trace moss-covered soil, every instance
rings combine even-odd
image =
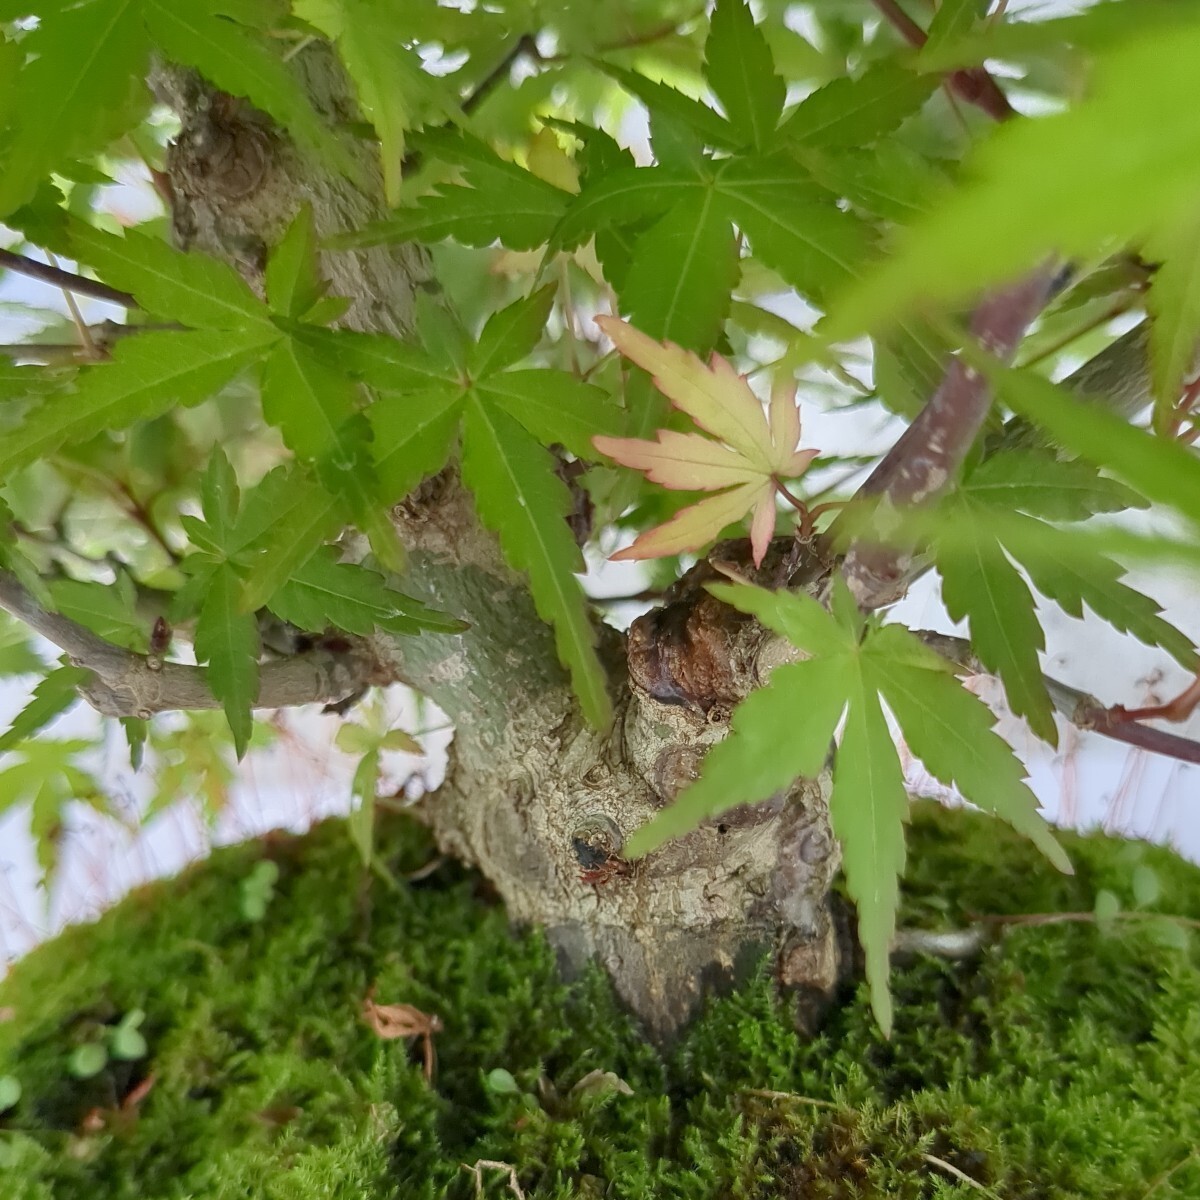
[[[304,838],[275,837],[223,851],[178,880],[141,889],[95,925],[73,929],[24,959],[0,986],[0,1076],[19,1081],[20,1100],[0,1117],[0,1197],[7,1200],[75,1200],[266,1197],[290,1200],[515,1196],[504,1170],[482,1168],[482,1191],[462,1164],[511,1163],[526,1198],[1001,1197],[1200,1197],[1200,973],[1196,938],[1185,922],[1146,917],[1012,927],[972,963],[921,960],[896,971],[897,1029],[890,1044],[879,1037],[861,995],[849,992],[814,1040],[803,1041],[763,975],[711,1006],[667,1057],[648,1047],[594,975],[565,988],[540,937],[513,937],[479,881],[448,865],[397,893],[364,876],[344,827],[330,822]],[[1200,872],[1161,850],[1097,839],[1065,838],[1078,874],[1062,878],[1000,826],[973,816],[921,810],[915,821],[904,920],[933,928],[961,925],[967,913],[1092,912],[1097,899],[1200,919]],[[420,1041],[382,1040],[362,1018],[369,989],[379,1004],[405,1003],[442,1018],[433,1084],[424,1081]],[[74,1074],[80,1044],[117,1045],[116,1027],[142,1009],[146,1056],[111,1060],[89,1080]],[[415,870],[430,853],[420,831],[401,821],[384,833],[385,858],[397,875]],[[267,858],[280,868],[273,894],[261,866]]]

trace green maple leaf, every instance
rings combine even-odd
[[[1155,428],[1162,432],[1168,431],[1186,379],[1193,374],[1197,359],[1197,347],[1200,342],[1200,217],[1190,210],[1176,220],[1166,223],[1147,245],[1147,255],[1161,260],[1151,279],[1145,305],[1152,318],[1149,344],[1152,382],[1155,399]]]
[[[1099,50],[1155,28],[1170,34],[1179,23],[1190,16],[1190,5],[1174,0],[1141,0],[1136,6],[1111,0],[1094,6],[1079,14],[1039,21],[985,22],[970,31],[954,30],[956,36],[942,39],[931,47],[928,42],[917,59],[923,70],[938,72],[983,64],[989,58],[1022,59],[1047,53],[1061,54],[1065,46],[1086,52]]]
[[[369,0],[295,0],[292,7],[297,16],[313,25],[335,42],[342,60],[356,88],[366,116],[372,121],[380,140],[385,196],[390,207],[399,203],[406,131],[414,127],[429,109],[449,117],[457,107],[439,81],[424,70],[417,55],[405,43],[409,36],[394,13],[386,5]]]
[[[844,77],[830,82],[809,96],[787,115],[778,132],[778,141],[805,147],[861,147],[891,133],[907,118],[917,112],[938,86],[937,76],[917,74],[888,59],[870,66],[857,78]]]
[[[560,444],[577,457],[594,459],[593,438],[599,435],[614,435],[620,433],[624,424],[622,415],[603,390],[582,382],[565,372],[547,369],[509,371],[480,380],[474,387],[475,394],[501,408],[517,419],[536,439],[546,445]]]
[[[445,633],[461,632],[465,627],[462,622],[431,609],[420,602],[390,588],[383,577],[361,566],[338,562],[334,550],[322,547],[271,597],[270,607],[278,616],[302,629],[320,631],[330,626],[363,637],[375,634],[376,628],[411,637],[426,628]]]
[[[596,175],[594,182],[589,179],[577,197],[571,199],[549,242],[550,251],[580,245],[590,236],[613,226],[626,225],[659,216],[683,201],[695,196],[698,191],[711,187],[712,171],[708,166],[671,166],[658,164],[647,167],[623,166]]]
[[[326,289],[317,265],[317,247],[311,207],[304,204],[283,237],[270,254],[265,271],[265,290],[271,311],[282,316],[302,320],[324,296]]]
[[[440,470],[448,461],[462,417],[463,397],[455,390],[444,390],[398,396],[382,395],[371,408],[368,415],[374,434],[372,446],[381,495],[393,504],[403,498],[424,479]]]
[[[1173,440],[1156,437],[1133,426],[1101,406],[1079,400],[1064,389],[1029,371],[1001,368],[982,356],[972,362],[991,376],[1001,399],[1014,411],[1042,429],[1062,448],[1118,476],[1148,501],[1164,504],[1200,524],[1200,463],[1191,451]]]
[[[631,253],[631,264],[620,289],[621,305],[633,322],[653,336],[666,338],[690,349],[705,351],[715,345],[729,312],[732,290],[741,272],[735,232],[717,197],[705,192],[680,201],[635,240]]]
[[[343,329],[331,330],[302,325],[292,331],[297,341],[313,349],[328,365],[385,392],[413,392],[456,382],[457,375],[448,364],[439,361],[419,346],[381,334],[362,333]]]
[[[138,617],[136,590],[128,573],[118,570],[116,583],[108,584],[62,578],[48,582],[48,590],[57,611],[85,626],[107,641],[141,653],[147,649],[150,627]]]
[[[65,445],[83,442],[105,431],[124,428],[138,421],[159,417],[177,404],[194,405],[216,393],[262,354],[279,335],[268,327],[260,326],[237,332],[205,331],[188,332],[152,331],[121,340],[114,348],[112,362],[90,367],[80,373],[74,394],[49,398],[31,411],[17,428],[8,432],[0,444],[0,478],[33,461],[53,454]]]
[[[858,286],[847,291],[827,331],[835,340],[894,317],[920,300],[948,300],[978,291],[979,286],[1015,275],[1050,253],[1088,257],[1115,239],[1124,241],[1178,219],[1200,192],[1200,115],[1194,102],[1194,64],[1200,57],[1200,24],[1194,10],[1167,35],[1152,29],[1107,47],[1097,55],[1087,91],[1079,102],[1062,114],[1005,124],[967,160],[964,185],[950,194],[898,242],[896,253]],[[1126,155],[1113,157],[1113,145],[1130,148]]]
[[[936,53],[939,49],[962,39],[969,34],[976,25],[981,15],[979,0],[941,0],[929,24],[925,45],[931,54]]]
[[[857,905],[873,1009],[886,1034],[891,1027],[891,1003],[887,988],[888,960],[898,900],[897,880],[903,869],[907,800],[899,758],[880,703],[885,700],[910,747],[932,774],[1028,837],[1062,870],[1070,870],[1066,857],[1037,814],[1037,801],[1023,781],[1024,769],[992,727],[994,719],[985,706],[954,679],[947,664],[902,627],[866,627],[841,588],[834,617],[806,595],[767,591],[749,585],[711,585],[709,590],[720,599],[757,618],[810,657],[775,668],[766,686],[752,693],[734,710],[727,738],[708,751],[698,780],[627,842],[624,853],[635,858],[738,804],[758,802],[789,788],[796,779],[820,774],[843,712],[846,719],[842,741],[835,753],[830,814],[842,850],[847,889]]]
[[[34,652],[27,628],[5,613],[0,618],[0,678],[10,678],[30,674],[41,673],[44,668],[43,660]]]
[[[986,667],[1000,675],[1012,712],[1027,719],[1035,733],[1053,746],[1058,741],[1052,706],[1041,672],[1038,654],[1045,646],[1043,631],[1036,615],[1032,593],[995,538],[989,536],[983,523],[976,520],[977,512],[967,495],[957,494],[944,501],[945,520],[957,527],[955,548],[935,543],[935,552],[942,579],[942,598],[953,620],[968,618],[972,645]]]
[[[442,184],[411,206],[398,209],[390,217],[330,240],[336,248],[353,248],[410,240],[434,243],[450,237],[466,246],[485,247],[497,241],[511,249],[530,250],[546,244],[572,196],[499,156],[483,143],[466,134],[422,134],[411,139],[416,150],[460,170],[465,184]]]
[[[358,408],[359,399],[355,384],[332,368],[299,339],[287,338],[279,341],[266,359],[262,379],[262,402],[264,419],[279,429],[285,443],[300,459],[313,460],[339,446],[339,432]],[[346,458],[353,459],[353,449],[345,447]]]
[[[715,185],[729,216],[748,237],[754,255],[780,274],[796,290],[820,303],[829,292],[860,274],[872,240],[869,228],[858,218],[836,206],[835,197],[817,183],[807,170],[779,154],[770,156],[732,159],[719,170]]]
[[[761,149],[771,140],[783,109],[787,86],[776,73],[772,53],[761,30],[756,26],[750,8],[741,0],[718,0],[712,16],[705,48],[705,77],[737,134],[748,143]]]
[[[1015,514],[1009,514],[1013,533],[1004,539],[1004,544],[1027,572],[1035,588],[1071,616],[1082,618],[1084,605],[1121,632],[1129,633],[1145,644],[1167,650],[1187,671],[1195,670],[1197,652],[1190,638],[1161,617],[1161,607],[1150,597],[1120,581],[1126,570],[1097,547],[1073,538],[1070,531],[1058,530]]]
[[[1079,521],[1098,513],[1116,512],[1145,503],[1122,485],[1078,461],[1061,461],[1046,452],[1018,450],[997,454],[973,470],[957,492],[939,505],[940,522],[932,544],[943,583],[943,599],[952,618],[969,620],[972,644],[985,666],[1001,676],[1012,711],[1027,718],[1035,732],[1053,745],[1057,740],[1050,701],[1037,657],[1045,642],[1031,591],[1011,560],[1015,559],[1026,571],[1037,590],[1073,616],[1080,617],[1085,603],[1106,621],[1151,645],[1164,647],[1187,664],[1195,657],[1188,639],[1161,618],[1156,603],[1120,582],[1121,569],[1108,557],[1081,544],[1062,554],[1061,539],[1072,536],[1046,523]]]
[[[240,608],[252,612],[267,604],[292,575],[323,543],[336,534],[342,522],[340,501],[319,484],[310,471],[298,463],[285,472],[272,472],[249,494],[244,515],[255,518],[239,539],[238,552],[245,551],[246,578]]]
[[[393,572],[402,572],[407,564],[406,552],[382,496],[372,453],[372,428],[364,415],[358,414],[350,419],[338,432],[334,449],[316,462],[316,474],[328,491],[342,499],[349,516],[367,536],[373,552],[382,566]]]
[[[1060,458],[1050,452],[1036,449],[1014,449],[993,454],[971,471],[963,486],[971,497],[1000,510],[1019,510],[1033,516],[1056,521],[1079,521],[1098,514],[1111,513],[1147,506],[1137,494],[1114,479],[1098,474],[1095,469],[1078,460]]]
[[[81,4],[41,10],[39,25],[22,40],[21,51],[25,60],[15,81],[12,105],[16,127],[6,148],[0,180],[0,214],[7,214],[30,199],[40,181],[64,161],[101,148],[134,122],[136,108],[147,101],[143,78],[150,47],[142,17],[142,0],[86,0]]]
[[[234,470],[220,447],[213,450],[200,487],[203,521],[187,515],[181,520],[196,550],[182,565],[192,578],[175,599],[180,610],[199,609],[193,642],[198,662],[205,664],[206,679],[214,696],[221,701],[239,759],[247,749],[253,729],[252,709],[259,690],[258,662],[260,647],[256,618],[241,605],[243,586],[237,529],[240,506],[240,493]]]
[[[49,672],[37,685],[29,702],[13,719],[9,726],[0,736],[0,753],[10,751],[51,723],[56,717],[70,708],[79,700],[78,688],[91,677],[91,672],[64,664]],[[34,669],[44,669],[39,661]]]
[[[207,255],[178,251],[162,240],[131,228],[119,237],[78,222],[69,227],[70,246],[77,259],[95,268],[109,285],[132,293],[143,308],[151,314],[199,329],[236,331],[267,324],[268,312],[239,274],[230,266]]]
[[[924,523],[943,582],[943,599],[952,618],[969,620],[972,644],[985,666],[1002,677],[1012,711],[1026,717],[1035,731],[1052,744],[1057,740],[1050,703],[1037,658],[1045,643],[1031,592],[1014,563],[1023,568],[1036,590],[1074,617],[1081,617],[1084,604],[1116,628],[1170,653],[1186,666],[1194,666],[1195,652],[1188,638],[1162,618],[1156,602],[1119,581],[1124,570],[1090,540],[1049,522],[1077,522],[1098,513],[1116,512],[1145,503],[1122,485],[1078,461],[1061,461],[1046,452],[1019,450],[999,453],[976,468]]]
[[[664,116],[674,123],[691,130],[702,143],[723,150],[736,150],[741,146],[742,140],[732,124],[710,107],[665,84],[652,80],[638,73],[608,62],[601,62],[596,65],[646,106],[652,116]]]
[[[141,0],[146,24],[156,45],[172,60],[194,67],[225,92],[246,98],[277,121],[294,138],[314,154],[352,174],[358,171],[354,160],[336,136],[322,123],[299,82],[261,35],[225,18],[226,7],[221,0],[195,0],[183,6],[167,0]]]
[[[566,520],[573,504],[567,488],[555,474],[553,459],[513,417],[480,397],[472,396],[466,402],[462,468],[464,481],[472,491],[481,520],[498,535],[507,559],[528,576],[536,609],[541,617],[554,627],[559,657],[568,669],[587,720],[601,729],[611,721],[611,703],[606,689],[604,672],[595,653],[596,635],[577,576],[585,567]]]
[[[248,748],[253,722],[252,710],[258,696],[259,680],[258,675],[259,637],[254,614],[241,611],[242,580],[232,567],[224,565],[215,569],[207,579],[205,596],[196,625],[194,643],[197,659],[206,665],[206,679],[215,697],[221,701],[234,741],[238,758],[242,757]]]
[[[35,842],[38,862],[45,876],[52,874],[57,862],[58,845],[65,829],[64,814],[68,804],[83,802],[104,814],[108,811],[107,800],[99,784],[93,776],[78,766],[75,760],[81,755],[95,749],[92,742],[82,739],[60,739],[36,738],[24,742],[12,755],[17,760],[0,773],[0,813],[21,804],[29,804],[29,826]]]

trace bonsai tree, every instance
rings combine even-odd
[[[1120,576],[1129,556],[1196,564],[1200,474],[1194,455],[1200,117],[1193,96],[1200,27],[1194,6],[1113,1],[1040,21],[968,0],[935,5],[624,2],[554,6],[390,4],[384,0],[0,1],[0,217],[13,233],[0,265],[66,288],[72,325],[4,350],[0,607],[63,650],[1,742],[0,805],[26,804],[48,868],[68,803],[105,798],[83,763],[90,744],[41,732],[79,697],[124,725],[135,760],[183,745],[158,714],[221,709],[233,752],[247,752],[257,710],[318,703],[349,713],[366,689],[402,682],[438,703],[456,730],[446,781],[413,808],[444,852],[480,870],[517,922],[543,927],[569,967],[599,961],[629,1009],[661,1039],[687,1021],[704,987],[770,947],[777,980],[821,1002],[855,958],[833,887],[842,871],[878,1024],[889,1029],[888,959],[896,922],[908,800],[888,714],[930,772],[1070,868],[989,713],[959,677],[998,674],[1013,712],[1050,743],[1062,719],[1196,762],[1197,746],[1143,721],[1189,712],[1196,688],[1164,711],[1109,708],[1041,674],[1034,592],[1076,616],[1084,607],[1194,671],[1194,645]],[[849,412],[880,404],[904,430],[876,463],[821,454],[802,434],[807,411]],[[584,556],[646,560],[655,604],[622,634],[588,596]],[[889,620],[888,608],[931,568],[967,640],[924,634]],[[379,751],[402,738],[358,735],[355,831],[369,865]],[[140,163],[164,215],[129,218],[110,184]],[[1158,503],[1183,520],[1173,536],[1086,519]],[[17,629],[6,629],[12,670],[35,667]],[[1113,341],[1109,322],[1124,312],[1146,319]],[[1073,357],[1087,363],[1060,386],[1047,374]]]

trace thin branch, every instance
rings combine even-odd
[[[529,34],[523,34],[502,58],[475,87],[461,101],[462,112],[469,115],[479,108],[509,74],[516,61],[524,54],[536,59],[540,59],[535,38]]]
[[[988,939],[984,929],[977,925],[962,929],[941,930],[907,929],[897,930],[892,939],[890,953],[893,957],[904,958],[921,954],[953,961],[965,960],[978,955]]]
[[[45,610],[12,573],[0,569],[0,607],[67,653],[73,664],[91,671],[95,678],[81,689],[82,696],[105,716],[148,718],[158,712],[218,708],[222,706],[210,690],[204,668],[163,661],[158,655],[140,655],[106,641],[70,618]],[[320,647],[300,655],[261,665],[257,707],[274,709],[313,703],[334,704],[366,686],[383,682],[378,665],[364,643],[352,640],[350,650],[336,653]]]
[[[953,71],[947,77],[947,82],[953,93],[966,102],[974,105],[999,122],[1017,115],[1003,91],[984,68],[971,68]],[[909,44],[918,49],[925,45],[927,36],[921,28],[900,6],[896,0],[874,0],[875,6]]]
[[[942,1170],[958,1181],[970,1186],[995,1200],[999,1200],[997,1193],[946,1160],[927,1152],[920,1155],[923,1161]]]
[[[24,342],[0,345],[0,356],[26,364],[50,366],[87,364],[95,361],[97,355],[79,343],[58,343]],[[153,322],[135,325],[129,325],[106,320],[85,327],[95,351],[105,351],[115,342],[124,338],[148,332],[165,331],[183,331],[188,327],[174,322]]]
[[[1054,709],[1072,725],[1150,752],[1190,763],[1200,763],[1200,742],[1141,724],[1128,718],[1123,709],[1107,707],[1089,694],[1048,676],[1043,676]],[[967,674],[991,674],[980,661],[967,640],[930,631],[913,631],[925,644]]]
[[[1094,912],[1059,912],[1004,914],[971,914],[971,920],[982,925],[1024,927],[1036,927],[1066,923],[1094,924],[1110,921],[1128,921],[1163,920],[1187,929],[1200,929],[1200,920],[1172,914],[1140,911],[1132,912],[1117,912],[1101,918]]]
[[[26,257],[5,249],[0,249],[0,269],[7,269],[17,273],[66,290],[131,309],[140,307],[132,295],[99,282]]]
[[[127,669],[139,656],[106,641],[71,619],[43,609],[12,572],[0,570],[0,607],[61,649],[80,665],[89,668],[102,677],[118,675]]]

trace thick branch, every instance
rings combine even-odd
[[[1015,111],[994,79],[981,67],[953,71],[946,77],[946,83],[959,98],[979,108],[997,121],[1003,121],[1015,115]],[[900,6],[896,0],[874,0],[875,5],[885,17],[909,44],[919,49],[925,45],[927,38],[925,32]]]
[[[139,308],[134,296],[94,280],[25,257],[8,250],[0,249],[0,269],[6,269],[77,294],[84,295],[131,309]]]
[[[991,385],[984,375],[957,358],[951,362],[935,394],[861,487],[859,495],[879,497],[891,508],[907,507],[927,502],[949,486],[983,426],[991,405]],[[1055,268],[1048,262],[1024,279],[983,299],[971,318],[970,333],[997,361],[1010,362],[1027,328],[1048,300],[1054,280]],[[906,585],[910,554],[907,548],[888,545],[881,539],[871,542],[857,541],[851,546],[843,565],[843,573],[858,603],[867,610],[898,600]]]
[[[221,708],[221,702],[214,697],[201,667],[165,662],[157,655],[141,655],[112,644],[71,619],[43,608],[12,573],[0,570],[0,607],[67,653],[73,664],[91,671],[96,678],[82,688],[82,695],[104,716],[148,718],[158,712]],[[369,685],[385,682],[375,659],[360,642],[341,654],[320,649],[263,665],[260,670],[260,686],[256,707],[272,709],[314,703],[338,703]]]

